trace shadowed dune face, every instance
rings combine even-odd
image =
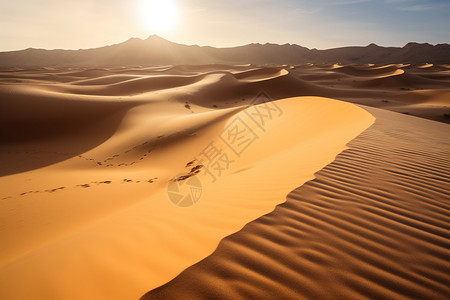
[[[136,105],[133,101],[126,102],[107,99],[90,99],[86,97],[81,98],[71,94],[51,92],[40,87],[30,88],[23,86],[10,86],[2,85],[0,89],[0,148],[3,154],[0,158],[0,176],[3,176],[34,169],[62,161],[81,154],[102,143],[114,134],[126,112],[132,107]]]
[[[16,73],[0,84],[2,112],[0,120],[4,129],[0,153],[3,175],[0,179],[0,298],[13,299],[35,298],[50,299],[137,299],[150,288],[155,288],[169,281],[186,268],[212,253],[222,238],[239,230],[247,223],[269,212],[287,192],[313,177],[313,173],[328,164],[345,148],[345,144],[373,123],[373,116],[352,104],[318,97],[282,99],[276,102],[259,101],[260,92],[275,93],[279,98],[296,93],[295,83],[311,90],[314,86],[295,78],[282,68],[229,67],[225,70],[210,70],[217,66],[184,66],[177,68],[152,68],[76,70],[46,69]],[[188,182],[195,178],[201,180],[201,200],[172,199],[171,187],[179,183],[178,191],[190,191]],[[208,163],[211,144],[220,153],[220,161]],[[242,139],[252,142],[241,151]],[[237,128],[240,133],[244,127],[245,136],[233,136]]]
[[[247,223],[271,211],[281,198],[298,185],[313,178],[313,173],[328,164],[345,148],[345,144],[373,123],[373,117],[361,108],[345,102],[316,97],[300,97],[280,100],[256,105],[216,110],[176,101],[141,100],[144,104],[128,109],[115,133],[106,141],[81,155],[40,169],[2,177],[0,184],[2,195],[0,205],[3,246],[0,250],[0,298],[11,299],[37,298],[48,299],[137,299],[151,286],[155,288],[172,279],[183,270],[211,253],[222,238],[239,230]],[[187,190],[191,194],[190,180],[196,178],[200,183],[201,199],[173,198],[172,188],[178,196]],[[215,162],[209,162],[211,149],[220,155]],[[243,140],[252,142],[243,148]],[[290,132],[294,127],[296,133],[293,137]],[[35,277],[35,270],[39,270],[39,278]],[[222,161],[229,165],[215,165]],[[85,288],[72,290],[80,285]],[[241,135],[235,136],[236,128]],[[242,135],[243,127],[247,133]]]
[[[213,254],[183,272],[172,281],[146,294],[142,299],[374,299],[446,299],[450,293],[450,244],[449,240],[450,208],[449,204],[450,176],[448,125],[367,108],[377,119],[374,125],[350,143],[350,148],[339,155],[334,162],[316,174],[316,178],[293,191],[287,196],[287,202],[280,205],[272,212],[247,225],[239,232],[224,239]]]

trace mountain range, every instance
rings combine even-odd
[[[0,68],[23,67],[64,66],[90,66],[158,65],[193,64],[292,64],[315,63],[340,63],[344,64],[363,63],[387,64],[394,63],[423,63],[450,64],[450,44],[444,44],[433,45],[426,43],[409,43],[402,47],[384,47],[373,44],[363,47],[346,47],[323,50],[310,49],[294,44],[250,44],[243,46],[224,48],[216,48],[207,46],[187,45],[173,43],[156,35],[152,35],[146,39],[133,38],[118,44],[98,48],[75,50],[50,50],[30,48],[18,51],[0,52]]]

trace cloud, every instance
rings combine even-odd
[[[314,2],[310,1],[306,1],[302,7],[298,7],[294,9],[294,13],[301,14],[309,15],[317,13],[324,10],[325,8],[333,6],[342,6],[358,4],[363,3],[371,2],[373,0],[335,0],[331,1],[325,0],[327,1],[316,1]]]
[[[297,14],[305,14],[309,15],[317,13],[321,11],[322,11],[323,8],[321,7],[312,7],[310,8],[295,8],[294,13]]]
[[[440,8],[447,5],[442,5],[437,4],[435,5],[431,4],[427,5],[421,4],[417,4],[413,5],[401,7],[397,8],[403,11],[417,12],[431,10]]]
[[[336,5],[349,5],[363,3],[369,2],[372,0],[342,0],[340,1],[334,1],[331,3],[329,4]]]
[[[412,2],[414,0],[385,0],[386,3],[391,4],[399,4],[408,2]]]
[[[388,4],[395,5],[398,10],[410,12],[419,12],[432,10],[439,9],[446,7],[450,7],[450,3],[446,2],[445,3],[438,1],[430,1],[426,3],[422,3],[425,1],[409,0],[384,0],[384,2]],[[418,2],[423,2],[421,3]]]

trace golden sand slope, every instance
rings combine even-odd
[[[12,117],[1,117],[10,130],[3,133],[8,142],[2,146],[2,161],[18,161],[18,157],[34,156],[47,158],[42,165],[26,167],[11,163],[0,180],[1,200],[0,299],[137,299],[150,288],[155,288],[169,281],[186,268],[212,253],[221,239],[239,230],[247,223],[273,210],[290,190],[313,178],[314,173],[332,161],[345,147],[347,143],[373,123],[373,116],[352,104],[321,98],[295,98],[248,107],[249,101],[239,101],[235,108],[217,109],[206,108],[195,104],[222,104],[221,99],[209,101],[230,87],[239,87],[233,93],[237,96],[239,92],[249,94],[265,83],[283,82],[288,72],[270,71],[239,73],[238,78],[223,72],[181,77],[168,76],[135,78],[118,83],[91,86],[66,84],[4,85],[0,92],[10,96],[4,102]],[[180,184],[182,195],[194,178],[198,178],[202,184],[201,197],[196,205],[187,207],[190,198],[168,198],[167,185]],[[110,118],[112,128],[98,126],[78,110],[94,108],[101,121]],[[37,129],[18,140],[13,126],[25,125]],[[207,162],[205,152],[209,153],[211,145],[221,151],[216,161]],[[85,146],[74,149],[62,142],[67,138]],[[49,136],[45,134],[53,125],[60,129]],[[39,113],[43,113],[48,124],[44,125]],[[185,101],[185,94],[197,101]],[[28,118],[34,111],[39,115],[35,118]],[[228,164],[218,168],[216,162]],[[244,128],[245,134],[236,137]],[[112,109],[102,114],[103,109]]]
[[[281,204],[272,212],[247,225],[239,232],[222,240],[218,248],[212,255],[181,273],[178,277],[165,285],[148,293],[142,299],[380,299],[447,299],[450,294],[450,198],[448,192],[450,188],[450,143],[448,137],[449,125],[397,114],[376,109],[366,108],[377,118],[375,124],[350,143],[350,148],[341,153],[334,162],[316,174],[316,178],[290,193],[286,203]]]
[[[373,117],[364,110],[348,103],[313,97],[286,99],[293,96],[320,95],[421,115],[446,121],[444,114],[448,109],[447,67],[418,68],[400,65],[384,66],[367,65],[348,68],[339,65],[274,67],[206,65],[195,66],[77,69],[48,68],[0,72],[0,226],[0,299],[137,299],[146,292],[168,282],[185,269],[212,253],[221,239],[239,230],[246,224],[273,210],[274,206],[285,201],[286,194],[314,177],[314,173],[333,161],[349,142],[373,122]],[[194,198],[168,196],[167,187],[179,187],[182,195],[195,195],[188,188],[194,177],[201,180],[202,190],[197,204],[186,208]],[[271,105],[250,106],[261,90],[280,100]],[[207,164],[204,150],[211,150],[211,144],[222,152]],[[377,278],[363,273],[358,279],[377,283]],[[235,134],[244,128],[247,136],[238,140]],[[230,139],[245,149],[230,147]],[[264,269],[258,277],[268,283]],[[273,245],[267,241],[267,248],[262,251],[273,251]],[[329,189],[321,189],[324,196],[330,195]],[[425,265],[434,270],[434,265],[423,260]],[[243,247],[243,253],[234,253],[239,257],[248,251]],[[413,85],[427,90],[414,90]],[[251,147],[244,147],[250,139]]]

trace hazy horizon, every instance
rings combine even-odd
[[[276,3],[266,0],[250,0],[243,2],[232,0],[225,3],[210,2],[203,0],[154,1],[150,0],[115,1],[95,0],[81,0],[75,3],[64,3],[52,0],[42,0],[39,5],[29,0],[18,0],[14,2],[3,3],[0,15],[0,26],[4,29],[0,34],[0,51],[10,51],[31,48],[54,49],[87,49],[120,43],[132,37],[144,39],[151,35],[156,34],[170,41],[182,44],[221,47],[230,47],[256,43],[297,44],[308,48],[327,49],[348,46],[365,46],[372,43],[382,46],[401,47],[410,42],[437,44],[450,42],[450,21],[447,17],[450,12],[450,3],[444,0],[421,1],[417,0],[341,0],[337,1],[323,0],[319,1],[303,0],[299,1],[285,0]]]
[[[30,49],[55,50],[85,50],[94,49],[102,47],[111,46],[123,43],[131,39],[139,39],[144,41],[152,36],[158,36],[172,43],[181,44],[189,46],[211,47],[218,48],[230,48],[242,46],[246,46],[252,44],[259,44],[263,45],[268,43],[281,45],[286,44],[296,45],[300,46],[305,47],[304,45],[296,43],[291,43],[289,42],[281,44],[282,43],[274,43],[270,41],[262,42],[255,42],[237,45],[219,47],[221,46],[203,45],[196,44],[190,43],[179,43],[175,41],[166,38],[158,34],[151,34],[148,36],[143,38],[139,37],[131,37],[126,40],[119,41],[111,44],[99,45],[95,47],[77,48],[47,48],[29,47],[20,49],[6,50],[0,50],[0,52],[7,52],[20,51]],[[426,41],[422,42],[413,41],[409,41],[402,45],[394,45],[396,46],[388,45],[381,45],[376,43],[364,44],[356,45],[358,44],[350,45],[344,45],[333,47],[328,48],[306,47],[310,49],[326,50],[331,49],[349,47],[365,47],[371,44],[375,44],[381,47],[390,47],[401,48],[409,43],[430,44],[434,46],[440,44],[449,44],[448,42],[444,43],[431,43]]]

